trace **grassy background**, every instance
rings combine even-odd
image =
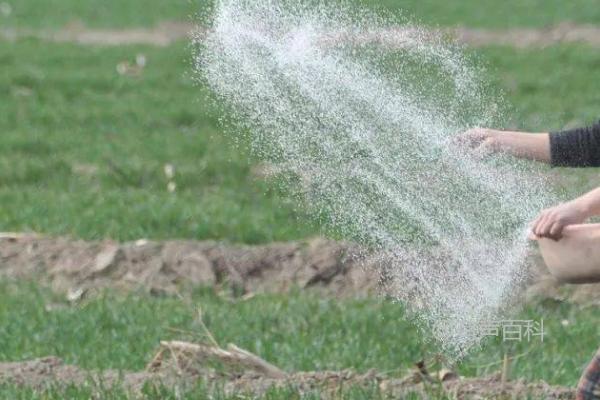
[[[217,121],[219,114],[207,101],[205,89],[194,84],[191,78],[189,47],[184,42],[165,48],[143,46],[85,47],[72,44],[51,44],[28,39],[17,43],[0,43],[0,113],[6,117],[0,120],[1,143],[0,154],[0,222],[4,230],[28,230],[93,239],[107,237],[125,240],[147,237],[156,239],[179,237],[202,239],[215,238],[239,242],[254,243],[301,238],[318,232],[318,226],[308,223],[304,212],[295,208],[287,197],[255,176],[253,163],[242,146],[236,146],[221,133]],[[600,62],[600,53],[583,46],[558,46],[540,50],[518,50],[502,47],[477,50],[477,56],[489,65],[490,77],[503,89],[514,106],[513,127],[534,130],[545,130],[577,125],[594,120],[600,98],[600,83],[592,78]],[[139,76],[121,75],[115,69],[123,61],[132,63],[139,53],[147,58],[147,66]],[[574,185],[570,180],[567,192],[572,196],[599,182],[589,174]],[[169,193],[163,167],[171,163],[175,168],[176,192]]]
[[[504,28],[525,26],[534,27],[541,27],[566,21],[594,24],[600,22],[600,11],[596,0],[506,0],[502,1],[490,0],[472,0],[452,1],[430,0],[349,0],[353,4],[401,12],[406,16],[426,24],[438,26],[462,25],[474,27]],[[96,2],[89,0],[46,0],[42,2],[35,0],[4,0],[11,5],[12,13],[1,20],[0,24],[15,27],[56,28],[76,22],[92,27],[117,28],[136,26],[151,26],[166,20],[191,21],[213,2],[205,0],[131,0],[127,1],[107,0]]]
[[[141,237],[166,238],[170,237],[221,238],[252,243],[307,236],[308,230],[299,224],[288,224],[295,214],[285,199],[252,176],[249,159],[219,132],[216,120],[218,116],[205,101],[206,90],[194,85],[190,76],[188,47],[183,43],[164,49],[148,47],[89,48],[72,45],[52,45],[31,41],[0,45],[0,112],[7,117],[0,121],[2,143],[0,150],[0,220],[6,230],[33,230],[56,234],[69,234],[88,238],[111,237],[122,239]],[[148,65],[141,76],[118,75],[116,65],[123,61],[133,61],[138,54],[145,54]],[[175,167],[176,193],[168,193],[164,166],[169,163]]]
[[[352,368],[364,372],[372,368],[397,376],[403,376],[416,360],[433,358],[437,347],[423,342],[422,334],[407,319],[401,306],[382,299],[327,299],[297,291],[288,295],[260,294],[248,300],[229,298],[210,289],[197,290],[187,302],[176,298],[132,294],[125,297],[111,293],[73,305],[63,298],[31,284],[4,284],[0,288],[0,360],[28,359],[53,354],[85,368],[96,369],[110,368],[132,370],[142,370],[155,353],[159,340],[175,339],[202,340],[203,331],[196,318],[198,308],[202,309],[204,322],[221,345],[232,342],[257,354],[285,370],[292,371]],[[572,385],[576,381],[583,366],[592,355],[599,339],[595,319],[598,310],[551,302],[539,302],[524,309],[514,319],[544,320],[545,340],[502,341],[500,337],[487,339],[482,349],[474,352],[459,364],[459,372],[468,376],[488,374],[498,371],[504,354],[521,355],[511,366],[511,378],[542,379],[554,384]],[[175,332],[173,328],[190,333]]]

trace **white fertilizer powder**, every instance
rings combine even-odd
[[[447,353],[458,357],[481,340],[484,323],[494,320],[525,275],[524,260],[527,252],[526,225],[548,201],[543,182],[530,165],[501,157],[478,158],[453,143],[453,136],[475,126],[499,126],[504,108],[482,77],[484,71],[456,44],[415,25],[390,17],[340,6],[270,0],[221,0],[215,4],[208,22],[208,32],[195,40],[195,65],[199,79],[210,87],[227,111],[234,133],[249,139],[252,151],[280,172],[280,182],[293,192],[300,193],[307,207],[335,234],[355,241],[379,255],[383,274],[393,295],[407,306]]]

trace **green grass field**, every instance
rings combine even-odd
[[[87,48],[74,45],[48,45],[38,42],[21,42],[17,44],[0,44],[0,62],[3,70],[0,112],[8,117],[0,122],[3,144],[0,151],[0,201],[9,207],[1,207],[0,216],[6,229],[31,230],[93,238],[106,237],[125,239],[156,237],[221,238],[252,243],[303,237],[310,232],[298,224],[288,224],[295,214],[291,206],[280,196],[260,181],[251,177],[251,167],[247,157],[220,133],[216,120],[218,116],[205,101],[206,91],[191,82],[188,47],[184,43],[165,49],[147,47]],[[138,54],[146,54],[148,66],[140,77],[122,76],[116,72],[116,64],[134,58]],[[168,163],[175,167],[176,193],[168,193],[164,167]]]
[[[211,289],[197,290],[186,303],[176,298],[159,298],[141,294],[121,295],[111,293],[73,305],[60,296],[30,284],[5,284],[0,285],[0,360],[28,359],[54,354],[68,362],[90,369],[107,369],[142,370],[150,360],[160,340],[183,339],[195,341],[206,339],[196,317],[198,308],[202,309],[204,323],[221,345],[232,342],[257,354],[287,371],[354,369],[363,373],[372,368],[400,377],[419,359],[430,359],[436,354],[435,345],[423,341],[422,333],[408,321],[400,305],[384,300],[369,299],[357,300],[320,299],[301,292],[294,292],[290,295],[258,295],[248,300],[232,299],[218,295]],[[502,341],[500,337],[487,339],[481,349],[475,351],[459,364],[459,372],[467,376],[479,376],[499,371],[503,355],[518,356],[511,367],[511,378],[543,379],[553,384],[574,385],[583,366],[593,353],[598,339],[594,308],[581,309],[567,304],[546,302],[528,306],[514,319],[544,320],[544,342],[537,337],[520,341]],[[15,388],[4,385],[0,393],[9,393]]]
[[[208,102],[206,89],[193,83],[188,43],[180,42],[164,48],[147,46],[91,47],[27,39],[0,43],[0,231],[30,231],[88,239],[110,238],[118,240],[184,238],[253,243],[299,239],[320,233],[320,228],[283,193],[254,176],[256,161],[221,132],[218,110]],[[209,289],[198,289],[189,303],[173,297],[109,293],[76,306],[34,283],[0,283],[0,362],[55,355],[85,368],[142,370],[161,339],[183,338],[171,328],[200,333],[195,316],[196,306],[202,306],[208,327],[222,343],[233,342],[288,370],[371,368],[399,375],[415,361],[432,356],[436,348],[423,341],[422,334],[408,321],[401,306],[384,300],[333,300],[299,292],[289,295],[260,295],[247,301],[227,301]],[[599,115],[600,83],[595,78],[600,61],[598,50],[584,45],[564,45],[538,49],[490,47],[470,51],[488,67],[489,76],[514,108],[507,127],[535,130],[552,130],[593,121]],[[510,377],[531,380],[543,379],[553,384],[573,386],[599,343],[597,309],[537,301],[520,312],[523,318],[545,321],[547,335],[544,342],[503,343],[492,339],[458,365],[460,373],[471,377],[498,371],[503,354],[524,355],[515,362]],[[427,24],[498,28],[541,27],[561,21],[600,24],[600,10],[595,1],[521,0],[495,1],[387,0],[378,7],[404,11]],[[11,15],[0,16],[0,28],[54,29],[79,20],[89,27],[118,28],[150,26],[166,20],[189,20],[205,3],[190,0],[164,1],[11,0]],[[42,393],[6,384],[0,387],[0,399],[86,399],[92,396],[89,388],[50,389]],[[584,173],[545,169],[566,198],[598,185],[597,169]],[[147,398],[225,398],[201,388],[180,395],[169,389],[158,393],[147,392]],[[118,74],[117,64],[133,61],[141,53],[148,63],[139,75]],[[175,166],[175,192],[167,191],[166,163]],[[269,392],[268,399],[299,398],[292,389]],[[359,399],[376,398],[377,392],[349,392],[342,398]],[[119,388],[105,391],[103,398],[127,398]]]
[[[483,0],[450,1],[430,0],[385,0],[381,2],[373,0],[352,0],[348,3],[370,8],[389,10],[426,24],[438,26],[459,25],[476,27],[504,28],[525,26],[542,27],[566,21],[594,24],[600,22],[600,11],[595,0],[574,0],[566,2],[559,0],[507,0],[503,1]],[[125,2],[117,0],[105,0],[101,2],[70,0],[49,0],[42,2],[34,0],[9,1],[12,11],[9,16],[4,17],[6,26],[56,28],[75,22],[81,22],[90,27],[117,28],[136,26],[151,26],[165,20],[193,20],[202,14],[201,10],[213,2],[205,0],[133,0]]]
[[[192,82],[189,49],[185,42],[165,48],[137,46],[105,47],[85,47],[68,44],[52,44],[29,40],[16,43],[0,43],[0,98],[2,144],[0,152],[0,220],[5,230],[28,230],[87,238],[110,238],[129,240],[144,237],[159,239],[169,238],[222,239],[237,242],[255,243],[302,238],[320,231],[318,225],[307,223],[307,215],[283,194],[252,174],[252,161],[242,146],[237,146],[220,131],[217,112],[208,100],[206,90]],[[591,79],[600,60],[600,54],[581,46],[559,46],[541,50],[524,51],[507,48],[479,49],[476,56],[489,65],[490,78],[496,80],[514,106],[513,125],[521,129],[546,130],[593,121],[600,98],[600,84]],[[148,64],[140,76],[119,75],[115,68],[121,61],[131,61],[139,54],[144,54]],[[167,190],[166,163],[174,166],[177,189],[173,194]],[[569,189],[572,194],[594,184],[593,178]]]

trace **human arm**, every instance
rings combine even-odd
[[[551,161],[549,133],[534,133],[510,131],[505,131],[483,128],[476,128],[468,131],[459,136],[458,141],[481,153],[506,153],[516,157],[549,163]]]
[[[485,154],[492,153],[507,153],[516,157],[549,163],[553,166],[574,167],[600,167],[600,121],[595,124],[585,127],[548,133],[536,133],[506,131],[483,128],[475,128],[467,131],[458,136],[457,141],[465,144],[478,152]]]
[[[556,240],[562,238],[562,230],[569,225],[582,223],[590,217],[600,215],[600,188],[597,188],[571,201],[543,210],[537,218],[533,221],[531,230],[532,234],[538,237],[547,237]]]
[[[479,152],[487,153],[502,152],[518,157],[549,163],[554,166],[584,167],[589,166],[600,166],[600,122],[591,126],[558,132],[536,134],[524,132],[501,131],[497,130],[480,128],[472,129],[459,136],[458,141],[465,144]],[[600,187],[574,200],[543,210],[532,224],[532,235],[540,237],[547,237],[556,240],[560,239],[564,227],[573,224],[582,223],[591,216],[600,215]]]
[[[480,128],[472,129],[460,135],[458,141],[481,153],[503,152],[514,156],[538,161],[547,162],[554,166],[583,167],[600,166],[600,122],[591,126],[551,133],[532,133],[508,131]],[[562,235],[562,231],[565,226],[581,223],[592,216],[600,215],[600,187],[574,200],[543,210],[532,224],[532,235],[540,237],[546,237],[558,240]]]

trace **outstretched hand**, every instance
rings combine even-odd
[[[494,153],[505,153],[516,157],[521,158],[545,162],[550,162],[549,134],[545,133],[532,134],[524,132],[506,131],[484,128],[473,128],[459,135],[454,141],[458,144],[472,149],[475,155],[484,156]]]
[[[482,156],[496,152],[500,149],[499,143],[497,139],[498,135],[498,131],[485,128],[473,128],[459,135],[454,139],[455,143],[471,149],[477,154]]]

